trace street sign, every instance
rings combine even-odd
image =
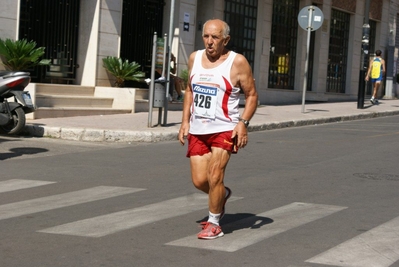
[[[309,6],[305,7],[299,12],[298,17],[298,22],[302,29],[306,30],[310,27],[310,31],[315,31],[321,27],[324,20],[324,16],[322,12],[318,7],[314,6]],[[309,16],[311,16],[311,23],[309,26]]]
[[[302,112],[304,114],[307,83],[308,75],[308,69],[309,53],[310,47],[311,31],[314,31],[318,29],[322,26],[324,20],[324,16],[321,10],[317,7],[312,5],[303,8],[298,15],[298,22],[303,29],[307,31],[307,48],[305,66],[304,80],[302,100]]]

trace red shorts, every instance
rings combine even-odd
[[[221,148],[228,151],[232,153],[237,153],[238,149],[236,145],[236,140],[231,139],[232,131],[225,131],[227,132],[213,133],[214,134],[196,135],[188,134],[187,138],[188,142],[188,150],[186,156],[188,157],[197,155],[201,156],[210,152],[212,147],[216,147]]]

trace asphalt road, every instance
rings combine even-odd
[[[0,266],[13,267],[107,266],[112,267],[138,266],[234,266],[301,267],[342,266],[380,267],[399,266],[399,141],[399,116],[250,133],[250,144],[231,158],[224,183],[233,190],[233,196],[227,204],[225,216],[221,223],[226,236],[212,241],[197,240],[195,234],[199,231],[198,222],[207,217],[207,198],[192,187],[189,175],[189,162],[185,155],[186,148],[175,142],[118,144],[112,143],[91,143],[26,137],[16,138],[0,136]]]

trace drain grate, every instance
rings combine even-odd
[[[368,173],[367,173],[354,173],[356,174],[352,174],[356,177],[371,180],[375,180],[377,181],[382,180],[395,181],[399,181],[399,175],[387,174]]]

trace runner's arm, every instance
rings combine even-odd
[[[369,66],[365,79],[367,81],[369,81],[370,74],[372,67],[372,65],[373,61],[371,60],[370,59]]]
[[[183,146],[185,143],[185,138],[188,134],[190,126],[190,123],[189,123],[191,115],[191,111],[190,111],[192,103],[193,95],[191,84],[190,79],[191,81],[191,72],[193,65],[195,57],[196,52],[195,52],[190,55],[190,56],[188,64],[188,79],[185,92],[183,104],[182,120],[181,125],[178,136],[179,141]]]
[[[235,78],[237,79],[236,86],[241,88],[245,96],[245,105],[241,118],[245,120],[250,121],[254,114],[257,108],[258,102],[258,95],[256,90],[255,83],[250,65],[244,56],[238,54],[235,59],[233,66],[233,75],[237,75]],[[242,147],[246,145],[247,139],[247,129],[243,123],[238,123],[233,132],[232,138],[233,137],[237,136],[237,146]]]
[[[382,60],[382,66],[383,76],[385,76],[386,72],[385,60]]]

